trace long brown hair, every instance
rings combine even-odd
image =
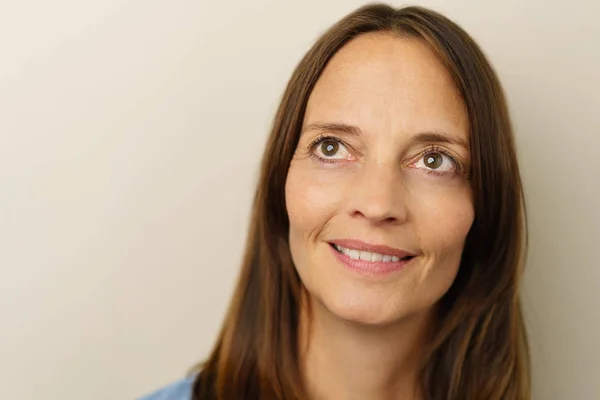
[[[240,277],[222,329],[211,355],[202,365],[192,394],[195,400],[286,399],[300,400],[309,398],[302,384],[297,347],[300,297],[302,286],[291,259],[288,238],[289,223],[285,203],[284,188],[289,165],[298,142],[307,101],[312,90],[329,60],[344,44],[363,33],[379,31],[424,41],[440,59],[451,75],[467,109],[471,133],[471,183],[474,196],[475,219],[467,238],[458,274],[450,290],[440,301],[438,325],[434,338],[427,351],[421,377],[426,400],[530,399],[528,348],[520,301],[519,291],[526,246],[526,222],[522,188],[507,105],[499,80],[480,48],[465,31],[444,16],[420,7],[393,8],[383,4],[371,4],[358,9],[342,19],[321,36],[297,66],[289,82],[276,115],[264,155]]]

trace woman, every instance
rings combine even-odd
[[[259,399],[529,399],[529,361],[519,294],[526,235],[523,195],[507,107],[498,78],[477,45],[461,28],[437,13],[418,7],[396,9],[383,5],[368,5],[350,14],[325,33],[300,62],[285,91],[265,152],[240,279],[221,332],[210,358],[200,366],[198,375],[147,397],[152,400]]]

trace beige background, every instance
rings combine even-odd
[[[362,1],[191,1],[124,0],[80,1],[0,0],[0,399],[129,400],[179,378],[209,351],[223,315],[237,274],[260,155],[275,107],[293,67],[319,33]],[[600,236],[600,175],[597,155],[600,147],[600,1],[509,0],[415,1],[443,12],[465,27],[484,48],[504,81],[514,118],[529,210],[531,247],[525,294],[534,360],[535,400],[600,399],[600,263],[597,253]]]

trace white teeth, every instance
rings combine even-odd
[[[356,260],[360,259],[361,260],[376,262],[397,262],[401,259],[396,256],[387,255],[379,253],[371,252],[345,248],[341,246],[335,245],[334,246],[338,252],[348,255],[351,259]]]

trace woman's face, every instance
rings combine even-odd
[[[474,218],[472,195],[467,173],[470,169],[469,144],[469,126],[465,107],[447,71],[430,50],[422,42],[379,33],[361,35],[347,44],[334,56],[322,74],[309,98],[301,135],[286,181],[286,201],[290,224],[289,240],[292,257],[300,277],[311,298],[330,312],[346,320],[369,324],[389,324],[411,315],[428,311],[450,287],[457,273],[465,240]]]

